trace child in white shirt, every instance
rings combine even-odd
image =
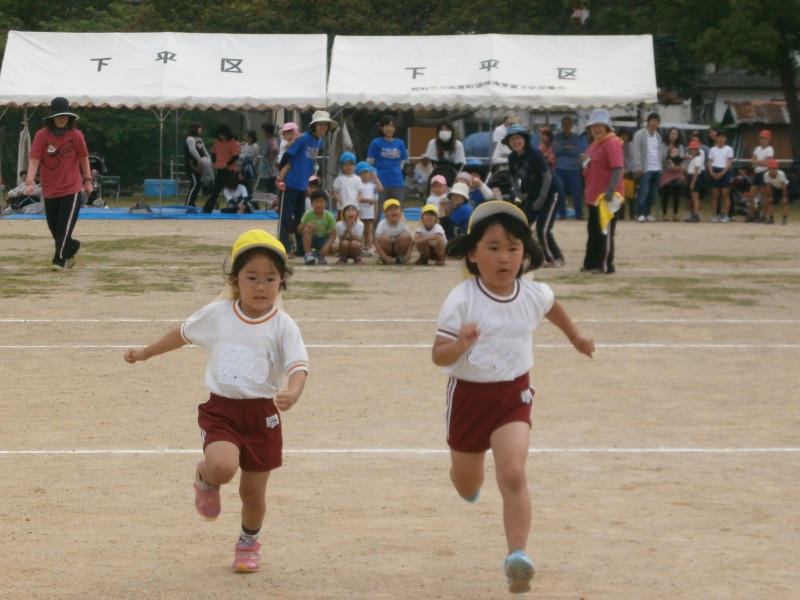
[[[362,195],[359,204],[360,219],[364,226],[363,254],[366,256],[374,256],[374,224],[378,197],[380,192],[384,189],[378,176],[377,171],[373,166],[366,162],[360,162],[356,164],[355,172],[360,178],[363,184]]]
[[[348,259],[352,259],[354,264],[363,264],[361,253],[363,245],[364,225],[359,219],[359,207],[351,203],[344,206],[342,213],[342,219],[336,224],[336,230],[339,242],[339,258],[336,264],[348,264]]]
[[[440,216],[446,214],[445,207],[448,196],[448,188],[446,180],[443,175],[436,175],[431,179],[430,186],[430,194],[427,200],[426,204],[431,204],[437,207],[438,213]]]
[[[343,210],[344,206],[352,204],[357,206],[361,199],[363,191],[363,183],[360,177],[355,175],[356,156],[350,152],[346,152],[341,155],[340,160],[341,173],[335,179],[333,185],[333,196],[336,202],[336,212],[337,220],[341,220]]]
[[[427,265],[430,259],[434,259],[437,266],[445,266],[445,252],[447,240],[445,232],[441,225],[438,222],[438,212],[436,206],[430,204],[423,207],[420,220],[420,225],[417,229],[414,236],[414,243],[419,253],[419,259],[414,263],[417,265]]]

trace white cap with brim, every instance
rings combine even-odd
[[[528,221],[523,211],[514,204],[501,200],[482,202],[474,210],[469,222],[468,233],[471,231],[473,227],[481,221],[495,214],[506,214],[516,218],[528,226]]]

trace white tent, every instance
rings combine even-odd
[[[54,96],[67,97],[73,106],[101,107],[265,110],[271,108],[307,108],[324,106],[327,70],[327,38],[326,34],[294,35],[200,34],[190,33],[71,33],[10,31],[0,74],[0,105],[48,105]]]
[[[454,109],[473,108],[495,108],[548,110],[621,106],[657,100],[652,36],[534,36],[487,34],[476,35],[380,37],[337,36],[334,41],[328,85],[328,105],[376,108]]]

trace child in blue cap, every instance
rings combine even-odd
[[[337,214],[337,221],[341,220],[344,207],[350,205],[359,206],[363,190],[363,184],[361,178],[355,174],[356,156],[351,152],[345,152],[340,157],[340,166],[341,172],[335,179],[333,185],[333,196],[336,203]]]
[[[367,162],[360,162],[356,164],[355,171],[356,175],[360,178],[363,184],[362,194],[359,206],[360,219],[364,225],[363,255],[368,256],[374,256],[374,226],[377,212],[377,204],[379,196],[384,188],[375,168]]]

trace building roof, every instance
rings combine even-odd
[[[728,68],[720,68],[716,72],[708,74],[701,79],[699,86],[702,89],[771,89],[780,90],[781,86],[777,78],[768,75],[752,73],[744,70],[739,70]]]
[[[790,120],[785,101],[727,101],[728,107],[722,123],[731,123],[735,125],[760,123],[767,124],[789,124]]]

